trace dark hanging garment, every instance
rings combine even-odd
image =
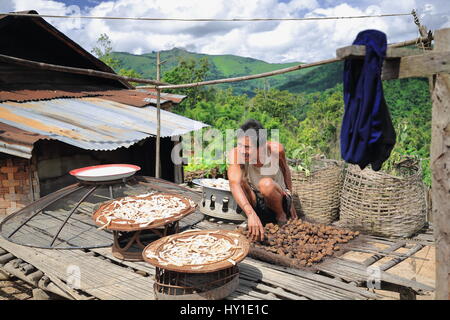
[[[345,110],[343,119],[340,139],[341,143],[341,155],[344,160],[350,163],[359,165],[362,170],[370,163],[373,170],[378,171],[384,162],[388,159],[396,141],[396,135],[384,97],[381,78],[382,67],[387,47],[386,35],[382,32],[375,30],[366,30],[359,33],[353,43],[355,45],[366,45],[366,54],[364,59],[346,59],[344,66],[344,76],[343,83]]]

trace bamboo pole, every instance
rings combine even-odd
[[[414,39],[401,42],[395,43],[388,45],[389,47],[394,48],[402,47],[407,46],[413,45],[419,43],[423,41],[432,40],[432,37],[430,40],[427,35],[426,37],[421,37]]]
[[[118,75],[114,73],[99,71],[91,69],[79,68],[65,66],[33,61],[5,55],[0,54],[0,61],[11,63],[37,69],[78,74],[116,80],[121,80],[130,82],[145,83],[155,85],[166,85],[168,84],[159,81],[146,79],[142,79]]]
[[[339,58],[332,58],[312,63],[298,65],[291,67],[272,71],[258,74],[238,77],[222,79],[206,81],[186,84],[172,85],[158,85],[157,88],[164,89],[171,89],[188,88],[209,85],[236,82],[255,79],[273,76],[311,67],[332,63],[337,62],[343,60]]]
[[[160,130],[161,126],[160,113],[160,107],[161,89],[157,88],[156,90],[157,94],[157,126],[156,145],[156,149],[155,170],[155,176],[156,178],[160,178]],[[160,65],[161,67],[160,58],[160,52],[158,51],[156,55],[157,62],[156,65],[156,73],[157,71],[156,77],[157,81],[160,81]]]

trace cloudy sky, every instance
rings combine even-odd
[[[46,20],[90,51],[101,33],[106,33],[112,40],[114,50],[138,54],[177,47],[200,53],[215,54],[232,54],[256,58],[269,62],[287,62],[296,61],[309,62],[334,57],[336,48],[350,44],[358,32],[368,28],[381,30],[387,34],[389,43],[412,39],[419,34],[411,16],[395,17],[342,20],[266,22],[158,22],[150,21],[76,20],[50,18]],[[137,0],[114,0],[108,1],[90,0],[0,0],[0,12],[20,11],[34,9],[41,14],[111,16],[167,18],[278,18],[328,16],[344,16],[398,13],[409,13],[413,8],[417,10],[424,24],[431,29],[450,27],[450,0],[383,0],[379,1],[359,0],[336,1],[328,0]]]

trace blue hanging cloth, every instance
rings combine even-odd
[[[344,66],[344,75],[343,84],[345,108],[340,138],[341,146],[341,155],[344,160],[350,163],[359,165],[362,170],[370,163],[373,170],[379,171],[384,161],[388,159],[396,141],[396,135],[384,97],[381,78],[382,65],[386,54],[387,44],[386,35],[382,32],[375,30],[366,30],[359,33],[353,43],[355,45],[366,45],[366,54],[364,59],[346,59]]]

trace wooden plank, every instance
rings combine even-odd
[[[273,286],[283,287],[283,289],[308,298],[316,300],[327,299],[355,299],[357,294],[345,290],[341,290],[306,279],[300,277],[296,277],[276,270],[258,266],[257,268],[261,273],[261,281]],[[240,266],[241,272],[244,276],[248,271],[248,269],[256,268],[248,264],[244,261]]]
[[[432,184],[432,194],[434,234],[436,245],[436,299],[443,299],[450,300],[450,188],[450,78],[450,69],[447,68],[447,74],[440,74],[436,75],[432,97],[432,131],[431,154]],[[438,55],[445,51],[450,51],[450,28],[435,31],[435,46],[434,50]],[[448,59],[439,61],[450,67],[450,58],[447,54],[443,54]]]
[[[450,53],[448,48],[446,52],[433,52],[427,53],[420,55],[412,56],[401,58],[399,67],[399,71],[398,78],[421,77],[430,76],[434,74],[441,73],[450,73]]]
[[[363,58],[366,53],[366,47],[363,45],[352,45],[343,47],[336,50],[336,57],[343,59],[354,58]],[[422,53],[423,51],[418,49],[404,48],[398,48],[388,47],[386,51],[386,59],[399,59],[397,58],[413,55],[417,55]]]
[[[119,259],[113,256],[110,247],[106,248],[102,248],[90,249],[91,252],[94,252],[107,258],[111,260],[124,265],[146,273],[152,276],[156,275],[155,274],[155,267],[154,267],[147,263],[142,261],[143,262],[133,262]]]
[[[252,300],[281,300],[281,299],[270,293],[263,293],[253,290],[253,288],[250,288],[240,285],[239,286],[236,290],[238,292],[249,295],[251,298],[252,296]]]
[[[255,298],[246,294],[245,294],[241,292],[234,291],[234,292],[229,295],[229,296],[224,299],[226,300],[254,300]]]
[[[358,287],[327,277],[314,273],[301,270],[271,265],[262,262],[247,258],[245,261],[250,264],[255,264],[265,266],[290,274],[302,277],[313,281],[318,283],[322,283],[331,287],[335,287],[349,291],[365,297],[369,299],[376,299],[377,295],[368,291],[365,289]]]
[[[362,284],[366,282],[369,276],[367,267],[355,262],[338,258],[330,258],[329,260],[317,266],[317,269],[335,275],[348,281],[354,281]],[[429,291],[434,291],[433,287],[421,283],[413,280],[409,280],[380,270],[380,280],[389,283],[417,290]]]
[[[385,271],[391,268],[399,263],[410,257],[423,248],[424,248],[424,246],[420,244],[418,244],[416,245],[410,249],[405,253],[405,257],[399,257],[392,259],[389,261],[378,267],[382,270]]]
[[[364,248],[352,247],[347,247],[348,252],[354,251],[357,252],[369,253],[373,253],[380,256],[386,257],[403,258],[403,260],[408,259],[406,258],[421,260],[427,261],[429,260],[424,258],[418,257],[414,257],[406,253],[404,254],[397,253],[395,252],[391,252],[387,253],[386,251],[378,250],[369,250]],[[419,245],[422,247],[424,246]]]
[[[406,242],[402,241],[392,245],[388,248],[379,252],[382,254],[376,254],[368,258],[361,263],[362,265],[367,266],[371,265],[377,261],[381,259],[386,255],[383,254],[388,254],[401,248],[405,246]]]
[[[71,265],[79,266],[81,273],[81,285],[80,290],[88,293],[100,299],[154,299],[151,281],[150,279],[139,275],[122,267],[113,264],[105,260],[90,256],[81,250],[59,250],[37,249],[17,245],[0,238],[0,246],[11,252],[18,257],[26,261],[45,273],[47,271],[57,276],[60,280],[65,281],[67,277],[67,267]]]
[[[61,237],[66,236],[66,240],[77,239],[85,240],[84,246],[91,246],[98,245],[99,243],[107,245],[112,243],[112,235],[111,235],[103,231],[97,231],[95,226],[90,226],[80,225],[78,221],[73,220],[69,220],[65,227],[62,230],[60,238],[58,236],[59,243],[56,243],[56,246],[60,245],[65,242]],[[57,228],[61,225],[62,221],[61,219],[48,213],[52,218],[46,218],[46,215],[41,215],[41,217],[33,219],[25,226],[20,230],[23,237],[32,239],[37,238],[41,239],[43,243],[33,243],[29,241],[22,243],[29,243],[33,245],[45,247],[49,245],[51,240]],[[82,243],[75,244],[71,244],[69,240],[67,246],[80,246]],[[13,239],[18,241],[18,236],[14,236]],[[54,229],[54,233],[47,233],[53,229]],[[86,231],[90,231],[88,235],[85,235]],[[27,230],[34,236],[30,237],[28,231]],[[68,234],[71,238],[67,237]],[[48,236],[49,240],[46,241]]]
[[[313,291],[309,292],[310,288],[308,284],[304,285],[300,284],[296,286],[300,281],[290,276],[291,280],[288,286],[285,285],[286,277],[283,273],[271,273],[269,269],[260,268],[256,269],[256,274],[254,267],[244,262],[240,264],[241,277],[245,279],[247,278],[252,281],[257,282],[261,282],[270,285],[281,287],[285,290],[303,296],[303,293],[308,293],[307,297],[314,299],[326,298],[322,296]]]
[[[305,297],[299,296],[288,292],[279,287],[275,288],[265,285],[261,283],[255,283],[244,279],[240,279],[240,284],[244,284],[248,287],[253,288],[255,288],[263,292],[275,294],[277,296],[279,296],[285,299],[294,300],[307,300]]]
[[[360,239],[362,239],[366,242],[373,242],[388,245],[386,246],[390,246],[396,243],[398,243],[392,239],[380,237],[381,236],[375,236],[367,235],[363,234],[365,235],[360,235]]]
[[[400,78],[421,77],[425,77],[444,72],[446,73],[450,72],[450,49],[446,49],[436,52],[436,49],[432,52],[423,53],[424,51],[405,48],[388,48],[382,71],[382,80],[387,80]],[[365,46],[354,45],[337,49],[336,54],[338,58],[360,58],[364,57],[366,51]]]
[[[70,253],[69,257],[65,254],[58,259],[66,266],[69,260],[71,265],[79,266],[80,270],[82,283],[81,284],[81,290],[91,293],[93,296],[102,295],[111,295],[112,297],[106,299],[140,299],[147,296],[146,284],[139,281],[142,277],[126,269],[118,268],[114,265],[102,260],[98,259],[94,261],[95,258],[88,261],[89,265],[85,264],[86,260],[81,251],[74,250],[70,251],[66,251],[63,253]],[[54,272],[62,279],[66,279],[67,275],[59,269],[53,268]],[[51,260],[55,256],[49,256],[47,260]],[[151,283],[147,286],[151,289]]]

